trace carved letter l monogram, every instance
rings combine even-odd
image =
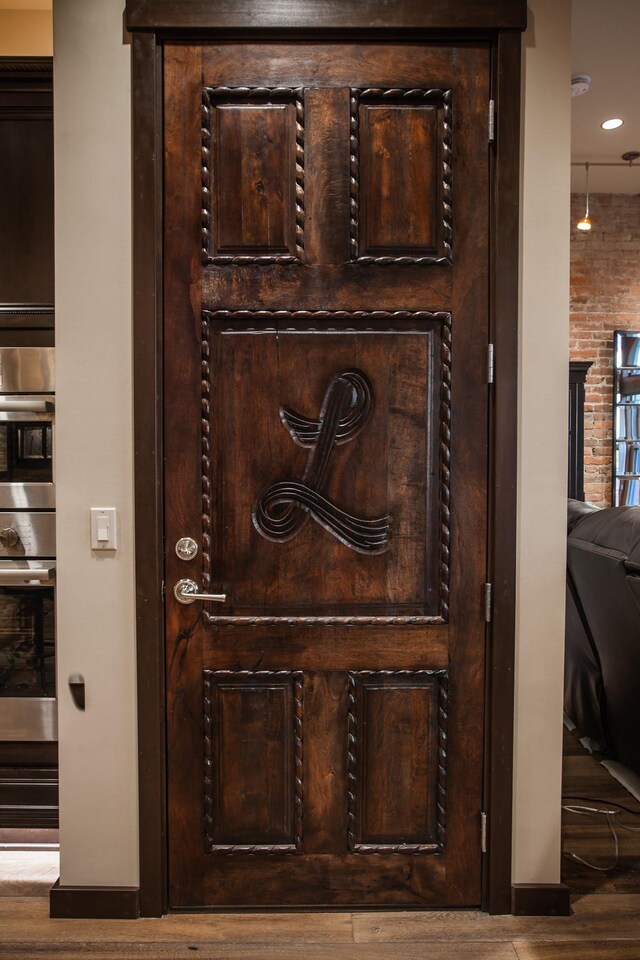
[[[370,419],[373,408],[372,388],[368,380],[360,371],[348,370],[332,379],[326,390],[318,422],[311,420],[283,407],[280,411],[281,420],[297,444],[310,449],[308,462],[302,480],[287,480],[275,483],[264,492],[253,509],[253,522],[259,533],[268,540],[282,542],[293,539],[311,517],[341,542],[354,551],[365,554],[378,554],[387,550],[390,524],[390,516],[369,520],[352,516],[339,508],[322,494],[333,447],[349,442],[362,431]]]

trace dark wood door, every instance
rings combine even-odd
[[[167,652],[170,905],[478,904],[480,900],[487,492],[488,176],[487,130],[489,55],[487,47],[377,43],[234,43],[169,46],[165,49],[165,357]],[[177,602],[173,586],[185,578],[226,601]],[[173,547],[186,536],[198,544],[197,556],[182,560]]]

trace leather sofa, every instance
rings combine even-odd
[[[570,499],[568,513],[567,609],[565,659],[565,711],[581,733],[597,742],[605,753],[640,774],[640,507],[600,508]]]

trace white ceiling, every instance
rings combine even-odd
[[[640,62],[640,0],[572,0],[572,75],[586,74],[592,77],[591,89],[586,94],[572,99],[572,161],[620,161],[623,153],[632,150],[640,150],[640,83],[638,73]],[[590,192],[640,193],[640,161],[636,161],[637,169],[591,167],[589,173]],[[585,190],[585,168],[572,167],[572,189],[577,193]],[[616,130],[602,131],[600,124],[605,120],[614,117],[624,118],[624,125]]]
[[[52,10],[52,0],[0,0],[0,10]]]

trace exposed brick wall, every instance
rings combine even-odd
[[[640,197],[636,195],[616,194],[598,194],[590,196],[590,214],[593,224],[591,232],[582,233],[575,228],[584,211],[584,194],[572,195],[571,246],[570,360],[590,360],[594,362],[587,376],[585,406],[585,498],[601,506],[610,505],[612,493],[612,448],[613,334],[614,329],[640,330]]]

